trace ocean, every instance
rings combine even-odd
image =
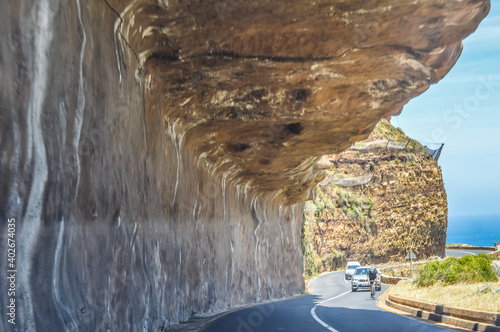
[[[495,242],[500,242],[500,216],[481,216],[477,217],[469,216],[461,216],[459,217],[455,216],[453,217],[449,217],[446,244],[468,244],[478,246],[493,246]]]

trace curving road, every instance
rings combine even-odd
[[[447,330],[422,322],[410,319],[384,310],[376,306],[376,301],[371,299],[368,291],[351,292],[349,282],[344,280],[344,271],[338,271],[321,275],[313,280],[309,286],[312,294],[299,297],[291,300],[268,303],[254,306],[231,312],[213,321],[201,331],[206,332],[251,332],[284,331],[288,332],[351,331],[389,332],[416,331],[426,332]],[[389,287],[383,284],[381,292],[377,292],[378,297]]]
[[[370,298],[369,291],[351,292],[350,283],[344,279],[344,271],[339,271],[324,274],[312,280],[309,286],[311,293],[294,299],[257,305],[238,310],[228,313],[213,321],[201,331],[204,332],[266,332],[270,331],[303,332],[327,331],[334,332],[362,331],[379,332],[392,332],[417,331],[422,332],[445,331],[445,329],[419,321],[413,320],[384,310],[376,306],[376,302]],[[486,253],[489,251],[475,250],[446,250],[446,256],[460,257],[470,254]],[[382,285],[382,291],[377,293],[378,297],[388,289],[388,285]]]
[[[444,253],[448,256],[456,257],[460,257],[471,254],[474,255],[480,254],[483,253],[491,253],[491,251],[479,250],[472,250],[474,249],[468,250],[470,249],[465,250],[451,249],[446,249]]]

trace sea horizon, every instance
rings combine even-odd
[[[494,246],[495,242],[500,242],[500,215],[487,215],[483,216],[449,216],[448,221],[447,235],[446,244],[467,244],[477,246]]]

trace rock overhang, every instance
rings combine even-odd
[[[270,193],[287,205],[306,199],[309,191],[322,177],[317,161],[321,155],[340,152],[355,142],[366,138],[380,118],[398,114],[407,102],[440,80],[454,65],[462,50],[461,40],[474,31],[489,9],[489,0],[458,1],[423,0],[419,1],[235,1],[137,1],[127,4],[108,1],[118,16],[114,29],[123,47],[132,50],[137,72],[144,84],[146,104],[156,103],[170,137],[179,149],[191,154],[200,168],[237,186],[249,188],[253,191]]]

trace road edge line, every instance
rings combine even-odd
[[[376,302],[377,307],[392,313],[397,314],[396,311],[391,310],[387,308],[389,306],[384,302],[386,302],[384,296],[386,296],[386,295],[392,287],[394,285],[390,285],[384,293],[378,297],[377,304]],[[379,302],[383,302],[384,304],[384,306],[380,304],[382,303]]]

